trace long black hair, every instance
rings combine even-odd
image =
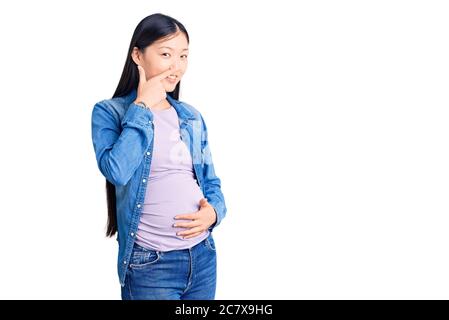
[[[123,71],[117,88],[112,98],[124,96],[130,93],[132,90],[137,89],[139,80],[139,73],[136,65],[132,59],[131,55],[134,47],[136,47],[143,52],[145,48],[154,42],[161,39],[183,31],[189,43],[189,36],[184,26],[177,20],[169,16],[159,13],[155,13],[144,18],[136,27],[132,37]],[[116,200],[115,186],[106,179],[106,188],[107,200],[108,216],[106,236],[111,238],[117,231]],[[180,80],[172,92],[166,93],[176,100],[179,100]]]

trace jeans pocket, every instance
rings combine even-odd
[[[129,267],[133,269],[142,269],[154,264],[160,259],[160,252],[155,250],[144,248],[135,244],[131,257],[131,261]]]
[[[216,252],[215,243],[211,232],[207,238],[206,237],[205,243],[206,247],[211,250]]]

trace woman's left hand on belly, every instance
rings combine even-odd
[[[185,239],[190,238],[199,235],[209,228],[212,224],[216,222],[216,213],[212,205],[208,203],[206,198],[202,198],[200,201],[200,210],[194,213],[188,214],[179,215],[175,216],[175,219],[190,219],[193,221],[187,222],[178,222],[173,225],[176,227],[190,228],[189,230],[181,231],[176,234],[181,236]]]

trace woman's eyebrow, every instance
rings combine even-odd
[[[173,50],[173,48],[166,46],[161,46],[160,48],[159,46],[159,50],[161,48],[167,48],[171,50]],[[181,51],[183,51],[187,50],[188,52],[188,48],[185,48]]]

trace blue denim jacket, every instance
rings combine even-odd
[[[125,278],[140,218],[141,211],[144,200],[152,157],[154,134],[153,116],[151,111],[134,103],[137,93],[134,88],[128,95],[100,101],[94,105],[92,112],[92,124],[91,131],[94,150],[98,167],[104,177],[116,187],[117,220],[118,230],[117,239],[119,246],[117,267],[120,284],[124,286]],[[227,211],[223,194],[221,190],[221,182],[215,173],[208,141],[206,124],[200,112],[187,103],[177,100],[167,95],[167,99],[178,113],[181,140],[185,142],[192,157],[193,167],[197,182],[209,203],[215,210],[218,220],[208,229],[211,231],[220,224]]]

